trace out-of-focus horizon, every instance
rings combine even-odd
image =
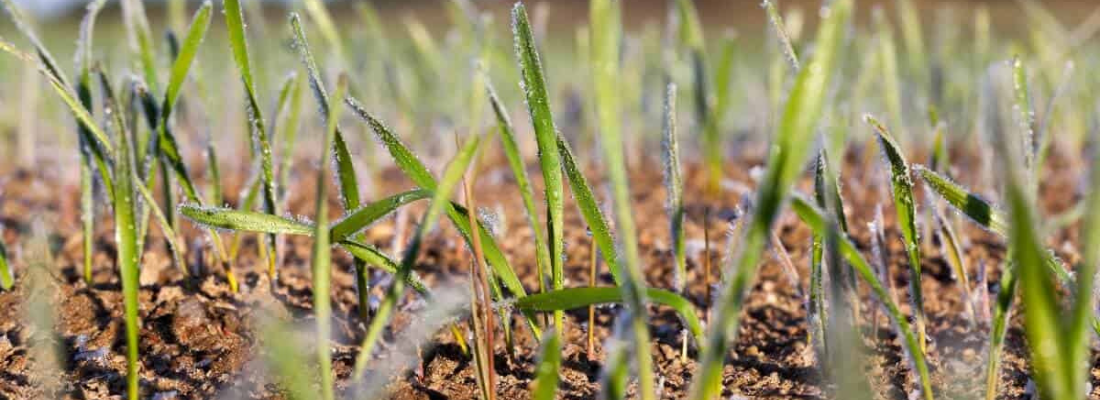
[[[694,0],[705,24],[709,21],[720,24],[724,19],[727,23],[748,19],[762,19],[758,11],[760,0]],[[16,4],[41,19],[61,18],[72,15],[79,15],[82,7],[89,0],[14,0]],[[324,0],[331,7],[339,7],[359,1],[368,1],[383,9],[398,11],[418,10],[429,11],[444,4],[446,0]],[[950,5],[954,7],[968,8],[981,4],[989,5],[992,11],[1018,9],[1018,2],[1010,0],[919,0],[915,4],[924,9],[931,9],[941,5]],[[1055,14],[1071,23],[1081,18],[1095,5],[1087,1],[1065,0],[1040,0]],[[666,2],[662,0],[629,0],[624,9],[624,19],[629,25],[633,7],[635,15],[647,16]],[[586,10],[587,0],[529,0],[525,3],[548,3],[557,8]],[[517,0],[475,0],[481,7],[491,9],[508,7]],[[272,7],[293,8],[301,0],[258,0]],[[860,7],[866,10],[880,6],[890,8],[895,1],[889,0],[861,2]],[[813,5],[817,1],[803,0],[785,0],[784,4],[805,8]],[[165,0],[144,0],[148,3],[163,3]],[[187,0],[191,7],[202,0]],[[110,0],[109,3],[117,3],[117,0]]]

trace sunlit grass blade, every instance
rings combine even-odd
[[[490,102],[496,118],[502,146],[516,181],[525,209],[527,218],[534,237],[538,278],[540,292],[546,292],[545,284],[550,264],[550,258],[545,236],[539,222],[538,214],[533,197],[534,193],[526,169],[526,165],[520,153],[513,125],[508,114],[491,83],[487,79],[486,84]]]
[[[135,201],[133,197],[134,189],[132,183],[134,181],[130,139],[120,125],[120,132],[116,135],[118,152],[115,160],[113,198],[114,206],[115,236],[117,248],[117,257],[123,296],[126,337],[127,361],[126,377],[128,399],[135,400],[140,397],[139,386],[139,336],[140,330],[138,293],[140,289],[139,272],[141,253],[137,245],[137,233],[135,229]],[[106,85],[102,88],[106,98],[112,98],[110,86]],[[106,114],[122,111],[107,109]],[[113,105],[114,101],[107,101],[108,107]]]
[[[923,295],[921,284],[922,279],[921,264],[922,260],[917,222],[918,217],[909,165],[902,150],[885,126],[869,115],[865,115],[864,119],[875,130],[884,158],[890,168],[891,174],[891,184],[898,225],[909,262],[911,302],[915,320],[914,325],[923,350],[926,345],[925,318]]]
[[[951,267],[960,287],[964,306],[965,313],[973,325],[975,322],[975,311],[973,306],[968,273],[964,255],[961,249],[961,245],[949,221],[940,213],[936,212],[935,217],[940,237],[941,246],[941,250]]]
[[[303,86],[302,79],[299,74],[295,74],[290,83],[291,89],[287,115],[281,126],[281,130],[286,133],[281,138],[277,138],[275,142],[282,143],[281,159],[277,187],[283,190],[279,197],[283,200],[284,203],[288,201],[288,187],[290,178],[290,174],[294,158],[294,150],[296,147],[300,124],[301,110],[302,110]]]
[[[938,195],[954,208],[980,226],[1007,240],[1010,234],[1008,219],[1003,210],[997,208],[987,201],[947,178],[921,165],[913,165],[913,169],[933,190]],[[1074,276],[1059,259],[1051,252],[1047,251],[1043,263],[1056,274],[1061,284],[1068,288],[1074,287]]]
[[[559,370],[561,363],[561,339],[556,331],[547,332],[546,338],[542,343],[542,348],[536,370],[536,378],[532,395],[532,400],[554,400],[559,381]]]
[[[337,242],[342,241],[354,235],[400,207],[414,201],[430,197],[433,192],[423,189],[415,189],[399,193],[366,205],[351,212],[332,226],[331,231],[332,241]]]
[[[676,93],[677,87],[675,83],[669,82],[666,88],[664,100],[664,108],[662,152],[662,158],[664,165],[664,181],[666,189],[666,210],[669,214],[670,234],[675,273],[674,288],[681,292],[685,289],[687,275],[686,270],[685,234],[684,230],[683,181],[680,162],[678,138],[676,123]]]
[[[1089,189],[1084,201],[1086,210],[1080,229],[1082,256],[1077,272],[1076,296],[1065,336],[1065,363],[1062,367],[1069,371],[1070,379],[1067,384],[1082,386],[1087,382],[1088,369],[1084,367],[1090,358],[1088,348],[1090,341],[1088,330],[1090,324],[1100,335],[1100,326],[1094,317],[1095,287],[1094,279],[1087,279],[1096,276],[1097,264],[1100,260],[1100,151],[1094,148],[1090,158],[1091,166],[1089,173]]]
[[[340,112],[342,111],[342,103],[337,102],[324,117],[327,124],[322,143],[317,182],[315,224],[312,264],[313,284],[313,303],[316,319],[317,358],[320,368],[321,398],[327,400],[334,399],[334,386],[330,343],[331,333],[331,295],[330,291],[331,269],[331,250],[328,223],[328,211],[327,186],[323,183],[327,178],[327,163],[330,152],[329,148],[333,141]],[[335,91],[337,98],[342,98],[347,89],[347,78],[343,74],[338,79]],[[403,285],[403,281],[397,280],[394,285]]]
[[[646,308],[646,284],[638,251],[638,241],[632,209],[622,130],[622,106],[620,74],[620,49],[622,37],[622,6],[618,0],[592,0],[590,4],[591,63],[598,131],[601,137],[600,143],[611,189],[622,257],[619,287],[633,323],[635,363],[638,371],[639,395],[641,399],[655,399],[657,382],[654,375]]]
[[[452,208],[448,199],[461,180],[482,139],[482,135],[471,135],[448,165],[435,189],[430,205],[404,254],[395,279],[387,291],[385,296],[369,326],[360,347],[360,352],[355,361],[352,379],[357,380],[362,377],[382,331],[389,322],[397,302],[403,295],[405,288],[404,280],[410,275],[418,257],[424,236],[434,228],[445,209]]]
[[[779,41],[780,48],[791,69],[797,71],[800,67],[800,61],[785,27],[782,18],[774,1],[768,0],[764,0],[761,5],[764,8],[770,23]]]
[[[340,192],[343,207],[345,211],[358,208],[360,204],[360,190],[352,158],[343,134],[337,120],[333,145],[336,178]],[[295,36],[295,44],[300,58],[306,69],[309,83],[322,115],[326,120],[330,118],[330,108],[335,107],[331,103],[306,37],[298,14],[292,13],[290,19],[291,26]],[[359,291],[360,317],[366,318],[366,305],[369,300],[368,292],[369,274],[364,264],[356,262],[356,278]],[[325,26],[326,22],[321,21],[322,29],[332,29],[331,24]],[[335,99],[339,102],[340,98]]]
[[[530,119],[534,129],[539,155],[539,162],[543,174],[546,205],[548,244],[553,289],[558,290],[562,289],[564,284],[563,259],[564,250],[563,189],[560,157],[557,151],[557,131],[550,108],[544,74],[525,8],[522,3],[517,3],[512,10],[513,36],[516,55],[521,70],[522,82]],[[554,316],[554,327],[556,332],[563,332],[563,314],[557,311]]]
[[[94,249],[95,210],[92,168],[94,164],[105,165],[101,150],[90,148],[97,144],[93,141],[88,141],[92,134],[87,128],[78,124],[78,134],[81,150],[81,215],[83,242],[83,270],[85,282],[91,284]],[[76,58],[78,77],[76,90],[83,106],[89,110],[93,109],[90,69],[92,65],[92,41],[95,22],[99,11],[107,0],[94,0],[87,5],[85,15],[80,24],[80,36],[77,43]],[[100,171],[109,176],[105,169]]]
[[[558,147],[562,160],[565,173],[570,183],[571,192],[581,214],[586,223],[616,285],[621,284],[622,280],[617,247],[609,225],[589,184],[576,162],[571,148],[563,138],[558,137]]]
[[[532,295],[516,300],[513,304],[517,309],[544,312],[585,308],[591,305],[600,305],[624,302],[622,291],[615,287],[576,287]],[[673,292],[655,288],[646,288],[647,298],[655,304],[672,308],[683,321],[695,340],[699,343],[703,338],[702,326],[691,302]]]
[[[8,252],[4,244],[2,239],[0,239],[0,287],[4,290],[11,290],[14,285],[14,278],[8,258]]]
[[[244,16],[240,6],[240,0],[226,0],[224,4],[224,13],[229,33],[229,39],[234,59],[246,90],[248,105],[249,120],[254,134],[250,135],[253,140],[253,147],[260,151],[261,177],[265,213],[278,215],[278,206],[271,148],[267,130],[262,112],[262,108],[259,104],[245,32]],[[276,260],[279,253],[274,235],[266,235],[267,247],[268,272],[270,277],[275,277]]]
[[[415,184],[421,188],[436,191],[438,183],[426,167],[390,129],[367,111],[355,100],[349,97],[345,100],[351,110],[367,123],[383,146],[387,149],[398,168]],[[494,239],[480,223],[477,231],[472,231],[463,208],[448,205],[444,208],[450,220],[462,235],[466,242],[470,244],[473,232],[481,235],[485,257],[502,283],[514,296],[523,297],[528,294]],[[532,318],[528,318],[528,325],[538,337],[540,331]]]
[[[156,92],[158,87],[157,66],[155,60],[155,53],[153,49],[153,38],[142,0],[120,0],[123,17],[131,50],[136,52],[138,69],[142,72],[144,79],[152,91]]]
[[[852,0],[840,0],[832,3],[823,15],[827,16],[819,27],[815,54],[810,64],[799,72],[774,139],[775,145],[768,162],[768,168],[757,192],[754,211],[749,220],[738,255],[734,256],[736,272],[724,290],[718,303],[719,307],[713,311],[713,318],[696,377],[692,385],[690,398],[694,400],[712,399],[718,395],[724,362],[731,337],[735,336],[739,326],[739,318],[745,298],[754,281],[764,248],[771,234],[772,225],[779,215],[790,187],[800,172],[809,152],[818,121],[825,107],[828,89],[833,81],[832,76],[839,63],[843,38],[853,6]]]
[[[34,63],[39,71],[46,77],[51,87],[71,111],[81,126],[91,132],[93,140],[98,143],[109,159],[114,156],[114,149],[111,141],[92,116],[90,111],[80,103],[78,95],[73,90],[65,75],[48,50],[42,43],[20,9],[12,3],[12,0],[2,0],[2,4],[20,32],[25,37],[31,42],[35,49],[35,54],[31,55],[23,52],[5,41],[0,40],[0,49],[24,61]]]
[[[929,372],[925,358],[925,353],[906,317],[900,310],[880,281],[869,264],[856,247],[846,236],[842,235],[837,240],[838,250],[843,257],[867,284],[883,306],[893,322],[897,326],[903,344],[912,357],[919,381],[922,398],[929,400],[933,398]],[[805,199],[797,195],[791,197],[791,208],[800,219],[815,231],[821,231],[827,228],[825,214]]]
[[[288,218],[264,213],[228,208],[206,207],[195,204],[182,204],[178,209],[181,214],[193,221],[207,227],[236,231],[257,232],[277,234],[313,235],[314,225]]]

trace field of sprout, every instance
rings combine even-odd
[[[442,0],[404,7],[395,2],[298,0],[274,6],[254,0],[90,0],[71,17],[38,20],[10,0],[0,0],[0,348],[0,399],[789,399],[1100,399],[1100,314],[1094,294],[1100,254],[1100,74],[1100,7],[1087,2],[867,0],[731,1],[680,0],[496,1]]]

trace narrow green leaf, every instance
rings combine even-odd
[[[426,167],[390,129],[364,109],[355,99],[348,97],[345,101],[354,113],[364,120],[371,128],[383,146],[387,149],[398,168],[420,188],[436,191],[438,184]],[[494,239],[483,226],[479,226],[478,232],[481,236],[485,257],[496,274],[512,294],[518,297],[522,297],[528,294]],[[446,207],[447,216],[463,236],[467,243],[471,242],[471,228],[464,209],[452,205]],[[528,318],[529,325],[535,330],[537,336],[538,329],[533,324],[533,320]]]
[[[623,296],[620,289],[615,287],[577,287],[531,295],[518,300],[513,304],[517,309],[544,312],[585,308],[591,305],[597,305],[617,303],[623,303]],[[703,336],[702,326],[691,302],[684,298],[670,291],[654,288],[646,288],[647,298],[656,304],[672,308],[681,318],[697,343],[701,343]]]
[[[10,290],[14,285],[14,276],[11,270],[8,260],[8,253],[2,240],[0,240],[0,287],[4,290]]]
[[[331,336],[331,300],[330,296],[331,264],[331,250],[328,223],[328,208],[327,185],[323,184],[326,179],[329,150],[335,136],[337,123],[343,104],[338,102],[325,117],[327,124],[322,143],[318,174],[316,182],[322,183],[317,185],[314,240],[312,261],[313,267],[313,300],[316,317],[316,337],[320,342],[317,347],[318,362],[320,366],[321,398],[327,400],[334,399],[334,380],[332,368],[331,349],[328,341]],[[348,85],[346,75],[340,75],[336,87],[337,98],[343,97]],[[394,284],[401,285],[407,275],[403,273]]]
[[[550,266],[550,258],[545,236],[538,220],[538,215],[533,198],[534,194],[527,172],[526,167],[519,150],[513,126],[507,111],[504,107],[491,83],[487,77],[486,84],[490,102],[497,120],[498,130],[501,140],[502,146],[518,186],[535,242],[536,258],[536,263],[540,288],[540,292],[546,292],[545,282]]]
[[[775,147],[768,161],[768,169],[758,189],[755,207],[734,264],[737,272],[723,291],[713,315],[714,319],[704,347],[698,375],[692,384],[690,399],[695,400],[713,399],[718,395],[727,347],[738,330],[740,313],[746,296],[753,283],[764,248],[771,234],[771,226],[780,213],[790,187],[797,177],[806,159],[819,118],[823,112],[834,71],[838,69],[843,39],[853,7],[852,0],[840,0],[834,2],[821,13],[826,16],[819,28],[815,53],[810,65],[799,72],[793,87],[775,138]]]
[[[334,242],[340,242],[354,235],[400,207],[414,201],[430,197],[432,192],[425,189],[414,189],[391,196],[366,205],[352,212],[334,224],[331,229],[331,237]]]
[[[463,177],[482,139],[481,135],[471,135],[446,168],[438,186],[434,192],[431,203],[403,257],[395,280],[388,290],[383,301],[370,324],[362,342],[360,354],[356,357],[353,379],[357,380],[362,377],[383,328],[388,324],[396,303],[403,295],[405,287],[404,281],[411,273],[417,259],[423,239],[427,232],[433,230],[444,210],[452,207],[449,198]]]
[[[260,152],[262,190],[264,202],[264,209],[266,213],[274,215],[278,214],[278,206],[273,168],[272,154],[266,126],[258,100],[244,27],[243,12],[240,7],[239,0],[225,0],[225,13],[233,56],[245,87],[248,101],[248,110],[251,129],[255,131],[255,135],[250,135],[253,141],[253,147]],[[268,272],[271,277],[276,277],[276,260],[278,256],[277,242],[274,235],[266,235],[267,247]]]
[[[277,234],[311,235],[315,225],[275,215],[244,210],[238,210],[230,208],[206,207],[195,204],[181,204],[178,211],[186,217],[197,223],[207,227],[237,231],[257,232]]]
[[[669,216],[669,224],[675,274],[674,284],[676,290],[682,292],[686,286],[687,275],[684,225],[683,186],[682,168],[680,164],[676,114],[676,93],[677,87],[675,83],[669,82],[666,87],[664,102],[664,112],[662,144],[662,156],[664,167],[664,181],[666,189],[666,211]]]
[[[139,306],[138,293],[140,289],[139,270],[140,250],[137,246],[134,211],[135,203],[133,196],[133,163],[128,135],[123,132],[115,136],[119,139],[117,144],[118,154],[115,160],[114,183],[114,214],[118,265],[120,272],[123,296],[127,354],[127,393],[130,400],[140,399],[139,386]],[[103,86],[104,93],[110,93],[110,86]],[[122,110],[107,110],[108,114]]]
[[[570,147],[564,138],[558,137],[558,147],[563,163],[564,170],[570,183],[571,192],[581,214],[586,223],[616,285],[621,285],[622,279],[622,271],[619,265],[618,251],[609,225],[591,188],[576,162]]]
[[[539,150],[539,160],[543,175],[547,212],[548,242],[553,289],[558,290],[564,288],[563,256],[564,252],[563,189],[560,157],[557,151],[557,131],[550,108],[544,73],[528,19],[526,9],[522,3],[516,3],[512,10],[513,37],[516,56],[521,70],[522,82],[530,119],[534,129],[537,146]],[[557,312],[554,317],[554,327],[557,332],[563,332],[563,313]]]
[[[878,141],[891,172],[891,183],[897,218],[897,223],[902,234],[904,247],[908,256],[910,276],[911,305],[914,312],[915,328],[923,350],[926,342],[925,321],[923,294],[921,287],[922,274],[921,269],[922,258],[920,248],[919,231],[917,225],[917,212],[909,166],[902,151],[885,126],[868,114],[864,116],[864,120],[875,129]]]
[[[918,339],[905,316],[879,280],[870,265],[855,246],[843,233],[837,242],[840,253],[844,258],[867,284],[883,306],[903,337],[903,344],[912,356],[917,370],[922,397],[929,400],[933,398],[929,372],[926,362],[923,347],[919,344]],[[824,212],[816,208],[808,200],[796,195],[791,197],[791,207],[795,214],[815,232],[819,232],[828,228]]]

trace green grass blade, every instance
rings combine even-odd
[[[632,214],[631,201],[622,134],[622,107],[620,73],[620,49],[622,38],[622,9],[618,0],[592,0],[590,4],[592,78],[594,87],[597,123],[603,157],[612,189],[613,203],[624,263],[620,265],[620,289],[632,319],[640,399],[656,399],[656,381],[650,345],[650,335],[647,323],[645,281],[638,251],[637,232]]]
[[[775,138],[777,148],[771,154],[767,171],[757,193],[756,207],[742,242],[740,253],[735,259],[737,271],[721,296],[718,309],[714,310],[714,320],[705,344],[698,375],[692,385],[690,398],[694,400],[714,399],[721,381],[722,367],[730,337],[735,336],[739,325],[739,317],[744,300],[753,283],[764,248],[771,234],[771,226],[780,213],[788,191],[800,172],[806,159],[819,118],[823,113],[831,78],[839,63],[842,41],[853,6],[852,0],[835,1],[822,15],[828,15],[819,27],[815,54],[810,65],[799,72],[793,87]]]
[[[211,228],[223,229],[235,231],[258,232],[276,234],[311,235],[315,225],[275,215],[251,211],[228,208],[206,207],[195,204],[183,204],[178,207],[181,214],[198,224]]]
[[[839,252],[844,258],[867,284],[883,306],[903,337],[903,344],[911,355],[915,365],[920,382],[922,398],[929,400],[933,398],[930,377],[923,348],[919,343],[917,337],[905,316],[879,280],[870,265],[851,241],[845,235],[841,235],[837,243]],[[805,199],[796,195],[791,198],[791,207],[795,214],[815,232],[820,232],[828,228],[825,213],[818,209]]]
[[[528,19],[526,9],[522,3],[517,3],[512,10],[513,36],[516,55],[521,71],[522,81],[531,122],[534,128],[537,146],[539,151],[539,162],[542,170],[545,188],[544,194],[546,202],[548,244],[551,266],[552,285],[555,290],[562,289],[564,284],[563,254],[564,254],[563,188],[560,156],[556,150],[557,144],[557,131],[550,108],[544,73]],[[554,315],[554,327],[557,332],[563,332],[563,314],[559,312]]]
[[[902,151],[885,126],[869,115],[865,115],[864,120],[874,128],[880,146],[884,156],[884,160],[888,162],[891,173],[891,183],[898,224],[902,237],[909,263],[911,301],[914,312],[915,326],[919,340],[923,350],[926,342],[925,321],[926,318],[923,307],[923,292],[921,288],[922,273],[921,268],[922,258],[920,248],[919,231],[917,225],[918,216],[909,166]]]
[[[782,18],[774,1],[768,0],[762,1],[762,7],[764,8],[770,23],[779,41],[780,48],[791,69],[794,71],[800,70],[800,61],[785,27]]]
[[[921,165],[913,165],[913,170],[942,198],[950,205],[961,212],[980,226],[1006,239],[1010,236],[1008,218],[1003,211],[995,207],[990,203],[947,178]],[[1074,280],[1073,275],[1059,259],[1052,252],[1047,251],[1044,263],[1048,268],[1054,271],[1062,285],[1068,288],[1074,287]]]
[[[163,119],[170,115],[178,101],[180,90],[191,68],[199,47],[204,39],[211,20],[212,3],[208,0],[196,11],[192,19],[187,35],[172,67],[169,80],[161,110]]]
[[[360,204],[359,189],[350,153],[341,130],[337,125],[333,144],[338,184],[345,211],[357,208]],[[328,120],[331,106],[331,102],[320,75],[319,70],[308,44],[299,15],[292,13],[290,20],[295,36],[295,43],[300,57],[308,73],[309,83],[322,115]]]
[[[486,78],[486,88],[493,111],[496,118],[502,146],[518,186],[525,209],[528,222],[532,230],[535,242],[536,258],[540,288],[540,292],[546,292],[545,282],[550,265],[549,252],[543,231],[538,220],[538,216],[533,197],[533,192],[523,159],[520,153],[513,126],[507,111],[504,107],[491,83]]]
[[[327,125],[321,149],[320,166],[317,177],[316,210],[315,214],[316,224],[313,249],[313,300],[316,319],[316,339],[320,342],[317,347],[318,362],[320,366],[321,398],[327,400],[334,399],[334,381],[332,367],[330,341],[331,333],[331,250],[328,223],[328,200],[325,182],[327,171],[327,161],[330,153],[329,149],[334,137],[342,103],[338,103],[325,115]],[[338,80],[335,93],[339,99],[347,91],[347,78],[342,74]]]
[[[360,206],[360,190],[352,158],[343,134],[339,127],[339,121],[332,121],[335,127],[333,147],[335,162],[335,172],[344,211],[356,209]],[[332,105],[321,78],[302,26],[300,18],[296,13],[291,13],[291,23],[295,36],[295,43],[300,57],[307,70],[309,83],[322,115],[326,120],[336,118],[330,114]],[[327,37],[337,50],[342,52],[342,48],[339,44],[339,39],[335,37],[335,31],[323,7],[318,0],[307,1],[307,6]],[[356,261],[355,265],[360,307],[360,317],[366,320],[369,298],[369,273],[364,263]],[[342,54],[338,54],[343,60],[347,60]],[[335,101],[340,102],[341,95]]]
[[[1037,148],[1034,136],[1034,115],[1031,103],[1028,82],[1027,73],[1022,61],[1019,57],[1015,57],[1012,62],[1013,74],[1014,109],[1016,113],[1014,120],[1017,124],[1022,134],[1023,142],[1023,157],[1025,172],[1027,170],[1029,186],[1036,190],[1038,186],[1037,179],[1037,174],[1041,166],[1035,165],[1035,157]]]
[[[558,137],[558,144],[559,150],[563,163],[564,170],[569,181],[572,195],[586,223],[616,285],[620,285],[623,280],[619,263],[618,251],[608,223],[591,188],[576,162],[572,150],[564,138]]]
[[[282,143],[281,160],[279,171],[279,179],[277,187],[285,191],[280,196],[284,202],[288,201],[288,196],[285,192],[288,187],[293,160],[299,131],[302,106],[302,89],[303,85],[300,75],[294,74],[292,85],[288,114],[282,126],[285,133],[284,137],[277,141]]]
[[[422,244],[423,237],[434,228],[445,209],[452,208],[449,198],[463,177],[482,139],[481,135],[472,135],[466,142],[448,165],[434,193],[428,210],[425,214],[404,255],[394,282],[387,291],[386,295],[369,326],[362,343],[360,353],[356,358],[353,379],[357,380],[362,377],[383,328],[388,324],[396,303],[403,295],[405,287],[404,280],[412,271]]]
[[[686,286],[687,275],[684,225],[683,186],[682,168],[680,162],[676,115],[676,93],[677,87],[675,83],[669,82],[666,88],[664,100],[664,108],[662,152],[662,156],[664,167],[664,181],[666,189],[666,210],[669,215],[669,225],[676,276],[674,280],[674,286],[676,290],[682,292]]]
[[[153,49],[153,39],[142,0],[121,0],[123,18],[132,50],[137,52],[139,69],[142,71],[144,79],[152,92],[157,92],[159,79],[156,72],[158,68],[155,62],[155,53]]]
[[[14,285],[14,276],[11,270],[8,260],[8,252],[2,240],[0,240],[0,287],[4,290],[11,290]]]
[[[133,164],[128,135],[121,131],[116,137],[118,138],[118,155],[115,160],[114,183],[114,214],[118,265],[120,273],[123,296],[127,354],[127,392],[129,400],[139,399],[139,331],[139,306],[138,293],[140,289],[139,270],[141,254],[137,244],[135,225],[135,201],[133,197]],[[103,90],[110,97],[110,86],[104,86]],[[112,112],[121,112],[121,110],[107,110],[108,116]]]
[[[433,192],[423,189],[413,189],[377,201],[366,205],[359,209],[352,212],[333,225],[330,234],[334,242],[342,241],[354,235],[400,207],[414,201],[430,197]]]
[[[1077,275],[1084,278],[1077,280],[1076,295],[1066,341],[1067,348],[1066,352],[1069,364],[1067,371],[1077,371],[1075,378],[1083,385],[1087,376],[1081,376],[1087,369],[1080,368],[1087,363],[1089,339],[1087,331],[1088,326],[1091,321],[1094,327],[1098,326],[1093,316],[1095,300],[1094,279],[1087,279],[1096,275],[1097,264],[1100,260],[1100,158],[1094,149],[1091,160],[1092,165],[1089,174],[1089,190],[1085,200],[1086,212],[1080,227],[1082,258],[1077,270]]]
[[[82,160],[80,166],[81,188],[81,214],[83,245],[83,269],[85,282],[91,284],[94,249],[95,215],[95,209],[92,168],[94,163],[104,165],[105,161],[102,157],[102,150],[90,148],[96,145],[94,141],[88,141],[92,133],[82,125],[78,125],[77,129],[80,143]],[[92,65],[92,41],[96,17],[107,0],[94,0],[87,5],[85,15],[80,24],[80,36],[77,43],[76,60],[78,72],[78,80],[77,93],[83,106],[87,109],[93,109],[90,69]]]
[[[387,149],[398,168],[420,188],[436,191],[438,185],[435,178],[431,174],[426,167],[388,127],[368,112],[355,100],[347,97],[346,102],[354,113],[364,120],[370,127],[383,146]],[[482,225],[477,231],[481,236],[485,256],[495,273],[512,294],[518,297],[522,297],[528,294],[494,239]],[[471,229],[464,209],[450,205],[446,210],[448,217],[463,236],[467,243],[471,243]],[[537,336],[538,329],[531,325],[535,330]],[[529,319],[529,324],[533,324],[533,320]]]
[[[381,270],[391,274],[397,274],[399,267],[398,263],[371,245],[361,243],[349,240],[345,240],[338,243],[342,248],[354,257]],[[422,295],[431,295],[427,287],[417,273],[413,272],[406,278],[405,283]]]
[[[936,211],[935,218],[940,236],[941,250],[952,269],[960,287],[965,311],[972,324],[976,323],[975,319],[975,312],[973,307],[967,266],[961,248],[961,244],[957,238],[949,221],[940,213]]]
[[[517,309],[544,312],[585,308],[591,305],[611,304],[624,302],[621,290],[615,287],[578,287],[538,294],[534,294],[515,301],[514,305]],[[647,298],[656,304],[672,308],[683,321],[695,340],[700,343],[703,338],[702,326],[691,302],[673,292],[655,288],[646,288]]]
[[[948,178],[928,168],[914,164],[913,169],[932,190],[947,202],[951,206],[982,227],[989,230],[1002,237],[1007,237],[1009,229],[1007,218],[1002,211],[996,208],[989,202],[952,181]]]
[[[279,213],[278,206],[271,148],[267,130],[257,95],[244,27],[244,16],[240,6],[239,0],[226,0],[224,12],[229,33],[230,42],[234,59],[246,90],[248,105],[249,120],[255,135],[249,135],[253,140],[253,147],[260,152],[262,190],[264,203],[264,209],[266,213],[275,215]],[[276,277],[276,260],[278,255],[277,242],[274,235],[266,235],[267,247],[268,272],[271,277]]]
[[[532,400],[554,400],[559,382],[559,371],[561,363],[561,339],[557,332],[549,332],[542,344],[542,348],[536,370],[536,378],[532,395]]]

